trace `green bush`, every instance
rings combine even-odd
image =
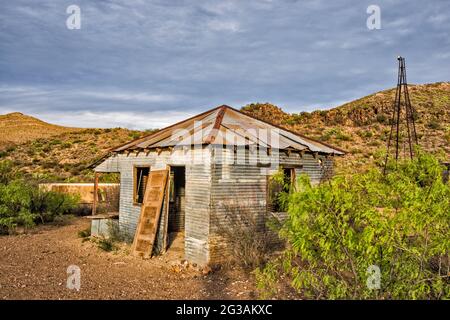
[[[14,166],[12,161],[6,160],[4,161],[0,161],[0,185],[2,184],[6,184],[13,180],[18,174],[17,170],[14,169]]]
[[[279,234],[289,243],[284,253],[256,272],[257,283],[263,297],[275,296],[283,287],[293,291],[301,298],[328,299],[450,299],[449,273],[450,223],[450,185],[443,182],[442,168],[437,160],[431,156],[420,153],[416,160],[400,163],[395,167],[392,163],[386,176],[374,169],[369,172],[348,177],[340,176],[318,186],[312,186],[306,176],[299,177],[299,191],[290,195],[288,209],[289,216]],[[366,284],[373,279],[371,273],[377,266],[380,270],[380,285],[378,289]]]
[[[15,228],[19,226],[27,227],[31,227],[38,223],[52,222],[55,218],[68,213],[76,207],[79,201],[78,197],[56,192],[40,189],[38,185],[31,180],[21,179],[14,171],[10,162],[0,162],[0,234],[5,234],[14,232]]]
[[[441,127],[440,123],[436,120],[432,120],[427,123],[426,127],[433,130],[437,130],[441,129]]]
[[[320,138],[320,140],[325,141],[331,140],[329,139],[334,136],[336,140],[347,141],[351,141],[352,139],[350,135],[343,133],[340,129],[334,128],[332,128],[324,133]]]
[[[141,137],[142,133],[143,132],[137,131],[133,131],[129,133],[128,136],[132,139],[137,139]]]
[[[89,227],[87,228],[82,230],[78,232],[78,236],[81,238],[89,238],[91,235],[91,228]]]
[[[98,248],[104,251],[109,252],[115,250],[117,250],[117,247],[112,239],[102,238],[98,240],[97,244]]]
[[[386,115],[382,114],[378,114],[376,117],[376,121],[382,124],[384,124],[388,122],[388,117],[387,119]]]
[[[373,136],[373,132],[370,130],[359,130],[357,133],[360,137],[365,138],[371,138]]]

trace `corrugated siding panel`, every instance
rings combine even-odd
[[[137,165],[148,165],[153,169],[164,167],[167,165],[184,165],[186,169],[186,185],[185,216],[185,253],[186,259],[201,264],[208,263],[209,210],[209,198],[211,176],[210,155],[208,149],[198,149],[193,151],[196,160],[193,165],[188,153],[181,150],[176,150],[171,153],[168,151],[164,151],[159,155],[155,152],[150,152],[147,156],[144,152],[137,155],[119,154],[106,160],[97,167],[95,171],[108,172],[107,170],[113,170],[121,173],[120,195],[119,222],[121,230],[134,237],[140,213],[141,207],[133,204],[133,168]],[[160,229],[164,227],[164,220],[161,219]],[[161,233],[158,233],[159,236],[157,241],[161,243]]]
[[[211,175],[211,168],[210,163],[208,160],[206,164],[186,165],[186,177],[185,224],[185,255],[190,261],[201,264],[205,264],[209,261],[208,248],[210,205]]]
[[[215,262],[222,261],[228,252],[226,241],[220,234],[222,229],[230,221],[227,215],[243,214],[249,216],[254,215],[254,222],[256,227],[263,232],[267,232],[267,236],[275,242],[277,238],[276,234],[267,229],[266,223],[268,216],[266,203],[267,185],[267,176],[274,172],[276,168],[272,168],[266,171],[254,165],[213,163],[217,160],[213,158],[212,170],[211,209],[210,238],[209,242],[210,252],[210,262]],[[302,173],[308,174],[312,183],[316,184],[320,182],[325,171],[318,160],[321,159],[326,167],[332,166],[332,160],[319,157],[315,159],[312,154],[305,154],[301,156],[292,152],[289,156],[284,153],[271,155],[277,158],[275,164],[283,166],[298,166],[302,165],[302,168],[297,168],[296,173],[297,177]],[[216,149],[214,154],[222,159],[233,159],[232,150],[220,150]],[[251,158],[257,156],[248,153],[247,151],[245,156],[248,162]],[[232,223],[229,228],[234,228]],[[253,163],[257,162],[253,159]]]
[[[256,153],[241,153],[252,165],[240,164],[223,164],[223,159],[228,159],[230,163],[236,158],[232,149],[219,150],[216,146],[210,153],[210,148],[194,150],[196,162],[192,163],[191,157],[184,150],[175,150],[171,156],[169,151],[164,151],[158,156],[154,151],[146,155],[142,153],[138,155],[118,155],[103,162],[97,169],[119,171],[121,176],[120,223],[121,229],[133,236],[135,232],[141,207],[133,205],[133,165],[148,165],[152,167],[170,165],[185,165],[186,171],[185,212],[185,257],[190,261],[202,264],[221,260],[226,252],[226,243],[217,235],[218,227],[227,223],[226,215],[241,209],[256,215],[259,227],[263,230],[265,226],[266,206],[266,187],[267,175],[272,173],[277,166],[271,169],[260,168],[256,166]],[[297,176],[302,173],[308,174],[313,183],[318,183],[323,179],[324,174],[332,171],[332,159],[325,159],[320,156],[316,159],[312,154],[305,153],[302,157],[295,153],[288,154],[275,152],[270,156],[275,158],[279,165],[300,165],[304,167],[295,169]],[[318,160],[322,158],[322,166]]]

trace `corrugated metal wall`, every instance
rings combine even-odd
[[[267,176],[273,173],[274,169],[270,170],[256,166],[256,154],[247,152],[241,153],[250,164],[231,164],[231,160],[237,157],[232,149],[208,148],[194,150],[195,162],[190,158],[189,153],[182,150],[175,150],[172,154],[167,150],[158,155],[155,151],[148,154],[130,155],[119,154],[106,160],[96,168],[98,172],[121,172],[120,227],[133,237],[140,213],[140,206],[133,205],[133,165],[150,165],[152,169],[169,165],[184,165],[186,169],[185,202],[185,257],[190,261],[202,264],[221,260],[226,253],[226,241],[218,234],[221,226],[227,225],[227,215],[237,214],[241,211],[249,212],[255,215],[256,222],[261,230],[265,229],[266,216]],[[325,173],[329,174],[332,169],[332,160],[319,156],[315,158],[311,154],[271,154],[272,159],[279,159],[279,164],[298,166],[295,170],[297,177],[302,173],[308,174],[313,183],[318,183],[322,180]],[[160,229],[164,228],[167,221],[161,219]],[[157,242],[162,243],[160,236]],[[230,160],[224,163],[224,159]]]
[[[159,154],[153,151],[148,154],[142,153],[135,155],[119,154],[106,160],[97,167],[95,171],[104,172],[121,172],[119,222],[121,230],[133,237],[135,233],[140,213],[141,206],[133,204],[133,174],[134,166],[150,165],[151,170],[165,167],[165,165],[184,166],[186,171],[185,210],[185,257],[193,262],[204,264],[208,262],[209,211],[211,171],[209,149],[193,149],[194,160],[190,159],[190,153],[182,150],[164,151]],[[157,244],[163,243],[162,232],[158,232]],[[166,221],[161,218],[159,229],[164,230]],[[156,251],[162,251],[159,246]]]
[[[250,229],[254,228],[263,232],[268,232],[268,236],[275,241],[274,233],[267,229],[267,219],[271,216],[267,211],[267,180],[269,175],[273,174],[276,170],[270,168],[266,169],[256,166],[256,155],[248,151],[240,156],[245,157],[245,161],[241,158],[241,164],[224,164],[224,159],[228,159],[230,163],[233,159],[237,161],[237,156],[233,154],[233,150],[216,148],[213,153],[212,167],[211,208],[211,218],[209,243],[210,251],[210,262],[222,261],[227,253],[227,238],[231,235],[223,230],[229,223],[229,228],[236,228],[236,223],[241,222],[251,224]],[[319,183],[323,178],[324,173],[331,171],[333,160],[320,156],[315,157],[311,154],[302,154],[294,153],[286,154],[282,152],[278,154],[271,154],[272,163],[276,163],[280,166],[295,166],[296,177],[303,173],[308,174],[313,184]],[[240,219],[230,215],[242,215],[246,217]],[[245,162],[253,164],[246,166]]]

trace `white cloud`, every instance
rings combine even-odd
[[[443,26],[441,25],[448,22],[449,16],[441,13],[442,14],[438,14],[430,16],[427,20],[428,22],[437,27]]]
[[[59,113],[45,113],[33,115],[43,120],[55,124],[74,127],[101,128],[107,128],[122,127],[132,129],[153,129],[162,128],[168,126],[191,116],[193,115],[186,112],[172,111],[164,112],[160,111],[156,112],[127,112],[81,112]]]
[[[240,26],[239,22],[233,21],[232,21],[210,20],[207,24],[209,28],[210,29],[214,31],[224,31],[237,32],[240,30]]]
[[[172,102],[177,101],[181,98],[176,95],[156,94],[152,94],[141,92],[104,92],[84,91],[76,92],[75,90],[74,94],[77,95],[95,98],[107,100],[129,101],[142,102]]]

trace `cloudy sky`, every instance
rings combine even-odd
[[[353,0],[244,0],[229,1],[204,0],[108,0],[102,1],[84,0],[16,0],[0,2],[0,114],[18,111],[58,124],[87,127],[124,127],[145,129],[161,127],[221,104],[239,107],[252,102],[272,102],[290,113],[328,108],[396,85],[396,55],[406,56],[409,83],[426,83],[450,80],[450,1]],[[67,8],[75,4],[81,9],[81,29],[67,29]],[[367,28],[368,5],[378,5],[381,11],[381,30]]]

